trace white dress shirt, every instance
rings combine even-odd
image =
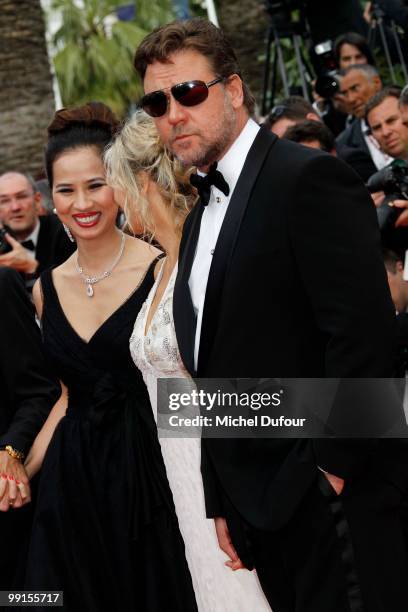
[[[230,188],[229,196],[225,196],[220,190],[212,185],[210,200],[203,213],[201,221],[200,230],[195,256],[189,280],[189,286],[193,305],[196,316],[196,330],[194,352],[194,367],[197,369],[202,320],[207,283],[213,255],[224,218],[232,195],[249,151],[260,128],[253,120],[249,119],[244,128],[229,150],[218,163],[217,169],[222,173]],[[199,174],[204,176],[204,172]]]

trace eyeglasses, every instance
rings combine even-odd
[[[145,95],[141,100],[140,105],[146,113],[153,117],[162,117],[167,111],[169,100],[169,94],[165,92],[170,91],[175,100],[184,106],[191,107],[199,104],[206,100],[208,96],[208,91],[210,87],[224,80],[224,77],[219,77],[207,83],[200,80],[196,80],[188,81],[174,85],[170,88],[155,91]]]

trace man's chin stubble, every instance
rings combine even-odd
[[[181,151],[174,153],[178,160],[185,166],[194,166],[200,168],[208,166],[222,157],[226,144],[223,142],[219,142],[208,146],[207,150],[202,150],[190,153]]]

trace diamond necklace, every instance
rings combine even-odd
[[[79,256],[78,254],[75,263],[77,271],[81,277],[86,286],[86,291],[87,295],[91,298],[94,294],[93,285],[102,280],[110,276],[121,258],[124,250],[125,242],[125,234],[121,231],[121,243],[119,251],[112,264],[106,271],[101,274],[97,276],[88,276],[84,273],[83,269],[79,264]]]

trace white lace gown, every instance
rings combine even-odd
[[[172,492],[181,532],[185,543],[186,555],[195,591],[199,612],[271,612],[270,608],[260,586],[255,572],[244,570],[233,571],[224,565],[227,557],[219,548],[215,530],[214,521],[206,518],[203,487],[200,468],[200,437],[178,438],[161,437],[160,442],[168,478]],[[173,292],[177,269],[173,271],[160,303],[145,335],[147,316],[161,277],[162,267],[146,301],[138,315],[130,342],[130,350],[135,363],[142,373],[150,398],[155,417],[157,422],[157,378],[183,378],[189,376],[183,365],[178,349],[173,319]]]

